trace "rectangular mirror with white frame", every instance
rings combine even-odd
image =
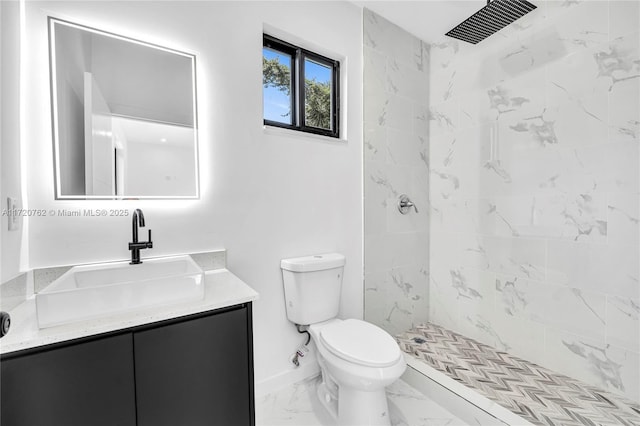
[[[195,56],[190,54],[49,17],[49,40],[56,199],[199,199]]]

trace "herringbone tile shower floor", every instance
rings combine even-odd
[[[534,424],[556,426],[595,425],[615,425],[640,426],[640,405],[631,401],[547,369],[456,333],[434,324],[427,324],[415,328],[397,337],[403,350],[457,381],[476,391]]]

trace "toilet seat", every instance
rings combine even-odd
[[[320,340],[327,350],[342,359],[360,365],[375,367],[387,367],[396,364],[401,356],[400,350],[395,340],[386,332],[380,328],[370,323],[355,319],[348,319],[323,326],[320,332]]]

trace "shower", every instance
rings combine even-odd
[[[476,44],[504,28],[538,7],[525,0],[488,0],[487,5],[445,34],[450,37],[458,39],[472,44]]]
[[[489,379],[480,369],[501,352],[500,368],[514,372],[506,358],[538,368],[581,383],[581,402],[591,386],[618,408],[581,406],[580,413],[592,419],[610,415],[633,419],[627,424],[640,424],[639,338],[640,310],[638,223],[638,80],[640,73],[638,40],[640,3],[636,1],[549,1],[495,0],[486,5],[474,2],[426,2],[419,19],[405,22],[406,29],[369,10],[364,13],[364,215],[364,318],[395,335],[410,358],[409,366],[432,381],[442,376],[432,373],[434,368],[455,382],[438,384],[455,393],[462,381],[444,366],[454,365],[459,374],[462,358],[469,355],[475,366],[468,369],[485,390]],[[545,415],[557,424],[567,424],[572,397],[557,398],[561,411],[549,412],[532,400],[519,400],[510,407],[527,407],[530,423],[538,424]],[[508,377],[500,373],[494,378],[511,395],[520,395],[512,386],[530,385],[530,377]],[[401,216],[395,206],[399,194],[407,193],[419,208]],[[508,424],[525,424],[522,420],[491,413]],[[425,15],[432,21],[422,32],[414,22],[425,24]],[[544,384],[531,394],[540,395],[551,390]],[[455,348],[465,348],[455,362]],[[605,71],[609,63],[617,63],[613,71]],[[499,31],[489,42],[479,42]],[[460,6],[472,8],[457,14]]]

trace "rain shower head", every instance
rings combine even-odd
[[[476,44],[507,26],[538,7],[525,0],[488,0],[487,5],[445,34],[446,35],[472,44]]]

